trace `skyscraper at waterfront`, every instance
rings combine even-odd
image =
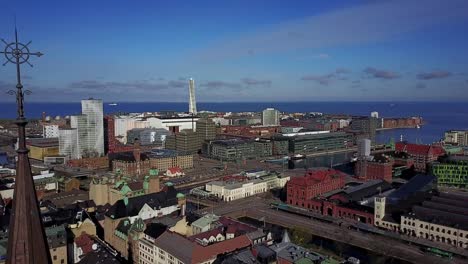
[[[273,108],[268,108],[262,111],[262,124],[265,126],[276,126],[280,124],[280,115],[279,111]]]
[[[71,152],[74,156],[79,158],[83,157],[100,156],[104,155],[104,135],[103,112],[103,105],[102,100],[98,99],[81,100],[82,108],[82,115],[75,115],[70,117],[70,122],[71,128],[76,129],[78,139],[76,142],[77,146],[74,146],[73,149],[78,149]],[[67,138],[59,139],[59,142],[63,142],[69,144],[75,144],[75,141],[68,139],[70,133],[65,132],[61,132],[60,135]],[[61,153],[70,153],[70,147],[65,148],[64,144],[60,150]]]
[[[100,156],[104,155],[104,140],[103,117],[103,103],[101,99],[91,99],[83,100],[81,101],[82,109],[82,114],[86,115],[87,123],[87,146],[88,150]]]
[[[195,82],[191,77],[189,80],[189,113],[197,114],[196,100],[195,95]]]

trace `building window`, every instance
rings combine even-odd
[[[56,259],[57,261],[57,256],[56,255],[54,256],[53,257],[54,262]]]

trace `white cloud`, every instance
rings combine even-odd
[[[258,32],[235,39],[227,40],[223,43],[219,43],[200,53],[203,59],[219,59],[242,56],[255,55],[263,53],[288,51],[305,48],[318,48],[357,44],[381,41],[403,34],[426,28],[436,24],[467,19],[468,1],[462,0],[448,0],[444,1],[436,0],[398,0],[394,1],[379,1],[363,5],[338,10],[276,25],[262,32]]]

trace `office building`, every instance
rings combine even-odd
[[[196,134],[197,132],[199,142],[203,143],[206,140],[211,140],[215,139],[216,135],[216,125],[212,119],[204,118],[202,118],[196,121]]]
[[[350,124],[350,128],[351,130],[356,131],[362,133],[373,142],[375,142],[376,130],[381,126],[378,118],[372,117],[359,117],[357,118],[353,118]]]
[[[46,138],[58,138],[59,134],[59,126],[57,125],[43,125],[43,137]]]
[[[211,158],[227,161],[238,161],[248,159],[255,158],[256,154],[255,148],[253,140],[248,140],[236,138],[235,139],[217,140],[209,142],[209,153]]]
[[[433,163],[432,168],[432,174],[436,176],[439,186],[447,186],[452,187],[463,188],[468,189],[468,162],[462,160],[458,161],[454,160],[455,161],[449,161],[441,163],[437,162]]]
[[[77,145],[79,149],[79,154],[80,158],[83,156],[87,156],[89,149],[88,150],[87,137],[87,119],[85,115],[73,115],[75,116],[70,116],[70,124],[71,128],[75,129],[77,134]]]
[[[71,127],[77,130],[78,138],[78,144],[81,157],[96,157],[104,155],[104,128],[103,107],[102,100],[98,99],[81,100],[82,110],[82,115],[75,115],[70,117],[70,123]]]
[[[59,132],[59,154],[64,156],[68,158],[69,159],[79,159],[81,158],[81,154],[80,147],[78,144],[78,130],[76,129],[60,129]]]
[[[371,153],[371,140],[369,139],[362,139],[358,140],[358,150],[357,154],[358,158],[360,158],[369,157]]]
[[[452,130],[450,131],[446,131],[445,133],[444,142],[449,144],[453,144],[461,146],[468,146],[468,130]]]
[[[189,80],[189,113],[191,113],[195,115],[197,114],[196,100],[195,95],[195,82],[191,77]]]
[[[199,140],[197,133],[191,130],[183,130],[180,132],[166,137],[165,147],[166,149],[175,150],[181,152],[192,153],[197,153],[201,148],[201,143]]]
[[[289,137],[289,151],[292,153],[313,153],[319,151],[325,151],[343,149],[353,145],[353,137],[351,134],[343,132],[335,132],[331,133],[322,133],[308,134]]]
[[[280,112],[277,110],[273,108],[268,108],[262,111],[262,124],[265,126],[276,126],[280,125]]]
[[[102,100],[98,99],[94,99],[89,99],[81,101],[82,109],[82,114],[86,116],[87,124],[87,147],[89,151],[94,152],[99,156],[104,155],[104,139],[103,116],[103,105]]]

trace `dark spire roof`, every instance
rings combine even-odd
[[[17,153],[18,153],[17,170],[14,192],[12,209],[10,221],[7,257],[7,263],[35,263],[39,264],[52,263],[45,233],[42,223],[37,199],[28,156],[28,149],[26,148],[25,129],[27,122],[24,116],[24,111],[23,107],[24,95],[29,93],[29,91],[23,91],[22,88],[20,73],[20,61],[17,56],[15,61],[9,61],[16,64],[17,72],[17,80],[16,91],[11,91],[10,95],[15,93],[18,106],[18,116],[16,122],[18,129],[18,135],[19,141]],[[15,30],[16,43],[9,44],[16,46],[17,51],[19,46],[24,45],[18,42],[17,34]],[[30,55],[40,56],[40,53],[29,53],[29,49],[23,50]]]

